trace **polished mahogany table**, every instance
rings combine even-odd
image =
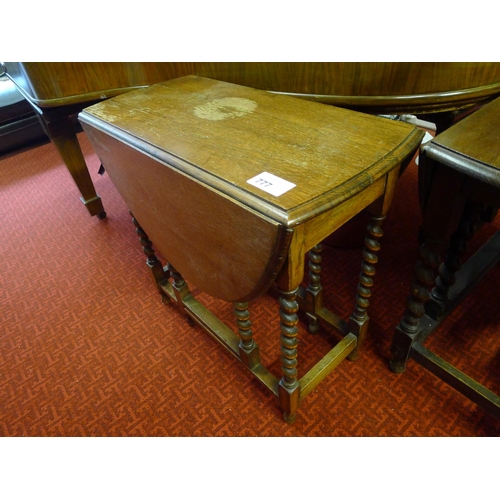
[[[294,421],[299,404],[344,358],[355,359],[368,327],[368,308],[382,234],[381,226],[390,208],[401,166],[410,162],[425,133],[409,124],[196,76],[186,76],[121,95],[87,108],[78,116],[89,139],[133,216],[155,284],[166,301],[176,304],[180,311],[207,331],[248,368],[254,376],[277,397],[287,422]],[[372,216],[367,230],[354,311],[346,322],[323,307],[321,281],[321,241],[365,208]],[[262,364],[250,321],[249,302],[265,293],[274,284],[281,294],[276,330],[271,321],[265,334],[280,333],[282,375],[280,379]],[[299,378],[298,305],[307,315],[311,334],[324,325],[341,335],[332,349]],[[237,334],[198,302],[190,292],[187,283],[212,296],[234,304]],[[309,260],[309,285],[302,288],[306,256]],[[162,266],[155,254],[152,243],[169,264]]]
[[[481,224],[493,221],[500,206],[500,97],[451,127],[421,148],[420,161],[427,173],[429,186],[422,198],[423,212],[422,235],[423,241],[419,251],[420,256],[415,269],[415,279],[410,288],[410,293],[404,315],[394,334],[392,345],[392,370],[399,373],[404,372],[409,359],[413,359],[491,413],[500,418],[500,397],[430,350],[425,343],[430,334],[438,330],[450,313],[473,291],[475,286],[500,259],[500,230],[463,264],[462,260],[467,251],[467,244]]]
[[[91,215],[105,216],[102,201],[96,193],[79,146],[71,116],[90,104],[142,87],[186,75],[192,74],[297,97],[373,114],[433,114],[433,119],[442,122],[441,129],[449,124],[457,111],[487,102],[500,93],[500,63],[442,62],[411,63],[399,62],[324,62],[294,62],[288,63],[230,62],[175,62],[142,63],[138,62],[101,63],[95,62],[25,62],[21,63],[6,63],[6,72],[37,111],[49,136],[59,151],[81,193],[81,198]]]

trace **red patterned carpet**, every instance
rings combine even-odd
[[[97,190],[109,215],[104,221],[89,216],[66,169],[52,144],[46,144],[0,159],[0,207],[3,234],[0,245],[0,436],[499,436],[500,422],[412,361],[405,374],[397,375],[388,369],[388,352],[393,330],[400,318],[413,271],[419,222],[415,164],[411,165],[401,178],[390,223],[386,226],[371,306],[371,330],[362,355],[355,363],[345,361],[302,403],[296,424],[284,424],[275,400],[249,374],[246,369],[199,328],[189,326],[173,308],[163,305],[149,278],[144,257],[127,210],[108,177],[97,175],[99,163],[83,133],[79,137]],[[432,348],[495,391],[500,393],[500,311],[497,292],[500,270],[497,266],[432,339]],[[326,247],[323,256],[323,278],[329,306],[347,318],[352,307],[360,261],[360,249]],[[279,373],[277,303],[271,293],[251,305],[254,331],[270,369]],[[302,330],[299,369],[310,365],[327,342]],[[200,299],[232,325],[232,307],[201,295]],[[487,238],[499,224],[483,227],[478,238]]]

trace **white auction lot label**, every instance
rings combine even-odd
[[[267,172],[264,172],[246,181],[250,184],[275,196],[279,196],[297,186],[292,183]]]

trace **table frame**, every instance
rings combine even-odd
[[[415,269],[415,279],[412,284],[404,316],[395,330],[391,347],[392,358],[389,365],[394,373],[403,373],[406,369],[408,360],[412,359],[491,414],[500,419],[500,397],[429,349],[425,345],[426,340],[444,322],[447,317],[467,296],[491,269],[500,262],[500,230],[462,265],[461,260],[467,248],[467,241],[472,238],[480,224],[492,221],[496,215],[500,191],[500,177],[491,169],[486,168],[477,161],[445,148],[437,144],[427,143],[420,155],[421,168],[428,170],[426,177],[430,178],[427,195],[424,200],[423,221],[421,231],[422,243],[419,249],[419,257]]]
[[[248,302],[234,304],[234,312],[238,329],[236,333],[193,297],[186,282],[171,264],[163,265],[154,253],[153,243],[132,214],[133,221],[143,249],[153,282],[165,302],[173,305],[194,324],[198,325],[250,370],[254,377],[277,397],[286,423],[293,423],[296,419],[298,408],[306,396],[333,370],[345,359],[352,361],[357,359],[369,325],[368,308],[382,234],[382,225],[391,206],[401,166],[396,164],[394,169],[356,196],[325,213],[288,230],[289,246],[286,260],[276,282],[279,291],[281,356],[283,377],[278,380],[260,361],[259,348],[252,334]],[[320,281],[321,263],[321,241],[363,209],[367,209],[371,216],[367,229],[354,311],[346,322],[323,305],[323,288]],[[334,347],[299,379],[297,366],[298,348],[297,329],[299,307],[307,316],[309,333],[315,334],[320,326],[328,328],[342,337]],[[309,265],[308,287],[301,286],[304,280],[306,257]]]

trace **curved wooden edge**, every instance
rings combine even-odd
[[[264,293],[271,285],[285,262],[292,232],[283,225],[233,198],[225,195],[201,180],[148,153],[147,148],[137,148],[125,142],[120,134],[113,135],[112,128],[106,132],[86,121],[83,113],[82,125],[115,186],[127,205],[159,251],[182,275],[185,280],[213,297],[229,302],[246,302]],[[242,279],[241,270],[245,265],[249,270]]]
[[[429,142],[422,149],[426,157],[456,170],[464,174],[487,184],[494,186],[496,188],[500,188],[500,173],[498,169],[477,159],[472,159],[460,153],[447,148],[442,145]]]
[[[299,214],[314,212],[315,216],[323,213],[353,196],[372,184],[380,177],[399,165],[409,156],[414,154],[425,135],[423,131],[409,124],[408,129],[413,129],[408,135],[403,142],[394,147],[392,151],[379,160],[376,164],[369,167],[369,172],[363,171],[343,185],[332,191],[331,199],[335,199],[335,203],[320,201],[313,199],[304,206],[299,206],[289,213],[269,204],[265,205],[254,203],[252,198],[242,198],[241,190],[228,182],[213,176],[209,176],[198,167],[184,160],[140,140],[131,134],[115,127],[110,126],[107,122],[83,110],[79,115],[80,122],[85,123],[99,130],[112,136],[149,156],[157,158],[184,173],[223,193],[287,227],[293,227],[303,222],[303,218]],[[307,207],[307,212],[303,209]]]
[[[238,301],[240,302],[245,302],[253,300],[267,291],[275,281],[285,262],[287,257],[289,248],[293,234],[293,230],[280,225],[278,229],[276,241],[274,246],[274,250],[268,265],[263,274],[259,282],[251,294]]]
[[[372,165],[366,170],[361,172],[356,176],[344,184],[331,191],[332,196],[323,196],[320,203],[316,200],[312,200],[306,205],[300,206],[290,212],[288,222],[288,227],[293,227],[303,222],[302,214],[314,212],[315,216],[320,215],[359,193],[374,183],[375,181],[403,163],[417,151],[425,134],[421,129],[414,128],[408,136],[389,153],[379,160],[376,164]],[[328,201],[324,204],[323,199],[335,200],[335,202]]]
[[[487,102],[500,94],[500,83],[454,91],[411,95],[383,95],[375,96],[355,95],[357,96],[285,92],[275,91],[271,89],[264,89],[271,93],[289,96],[374,114],[381,113],[405,113],[410,114],[447,112]],[[51,108],[79,104],[107,99],[128,92],[150,86],[144,85],[107,89],[89,93],[50,99],[38,99],[29,93],[10,76],[6,73],[26,99],[34,105],[43,108]]]
[[[449,92],[443,92],[414,95],[396,95],[364,96],[328,95],[297,93],[270,92],[315,101],[322,103],[374,114],[381,113],[406,113],[411,114],[441,112],[456,110],[465,107],[487,102],[500,94],[500,82],[495,84]]]
[[[105,90],[59,98],[49,99],[38,99],[29,94],[18,85],[16,86],[27,100],[34,105],[40,108],[54,108],[73,105],[80,105],[82,109],[88,105],[120,95],[135,90],[148,87],[148,85],[126,87],[122,88],[114,88]]]
[[[287,212],[275,206],[269,204],[263,205],[259,202],[251,198],[244,197],[240,188],[224,180],[209,174],[199,167],[169,152],[164,151],[151,144],[141,140],[135,136],[123,130],[117,128],[111,125],[107,122],[84,110],[78,116],[79,122],[87,124],[100,131],[110,135],[124,143],[129,145],[135,149],[142,152],[151,157],[156,158],[183,173],[193,178],[243,204],[250,208],[258,211],[269,218],[286,226],[287,224]]]

